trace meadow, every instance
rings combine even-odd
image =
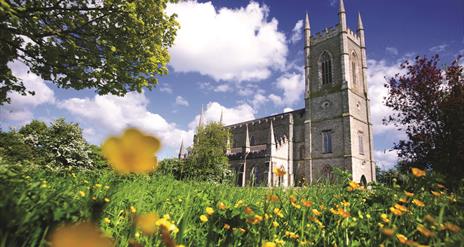
[[[2,199],[0,203],[1,237],[0,246],[46,246],[50,235],[60,224],[87,221],[93,222],[118,246],[291,246],[464,246],[464,234],[461,228],[464,224],[464,201],[462,190],[451,193],[430,174],[405,174],[389,186],[377,184],[366,190],[353,182],[346,181],[340,184],[322,184],[290,189],[274,188],[240,188],[234,186],[191,181],[178,181],[169,176],[159,174],[155,172],[150,175],[131,175],[121,176],[110,170],[61,169],[43,166],[8,164],[4,162],[0,165]],[[152,222],[147,225],[138,224],[144,220]],[[148,229],[154,221],[152,230]]]

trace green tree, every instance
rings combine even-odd
[[[386,86],[389,91],[389,95],[386,99],[386,105],[394,109],[394,114],[388,117],[385,121],[405,131],[408,138],[397,143],[394,148],[398,150],[399,156],[403,160],[402,165],[407,167],[414,166],[429,168],[446,176],[449,185],[456,186],[464,176],[464,91],[464,67],[459,64],[459,58],[443,69],[438,65],[439,57],[437,55],[429,59],[425,57],[417,57],[413,63],[406,61],[400,66],[406,70],[406,74],[399,74],[389,80]]]
[[[27,144],[24,141],[21,134],[20,134],[14,130],[7,132],[0,132],[0,157],[10,162],[21,162],[27,160],[32,160],[34,157],[34,153],[32,148]]]
[[[178,25],[174,15],[168,16],[165,11],[168,0],[147,0],[141,1],[107,0],[98,1],[92,0],[0,0],[0,105],[9,101],[8,92],[15,91],[24,95],[27,93],[22,81],[14,76],[7,64],[16,59],[25,63],[31,71],[63,88],[72,88],[76,89],[93,88],[100,94],[124,95],[129,91],[140,91],[145,87],[151,89],[157,82],[158,76],[167,74],[167,64],[169,60],[168,48],[173,44]]]
[[[184,172],[184,176],[204,181],[221,182],[226,182],[231,178],[232,174],[229,168],[228,159],[225,154],[227,142],[230,134],[226,128],[220,123],[211,123],[203,127],[197,128],[197,133],[194,139],[192,150],[186,161]]]

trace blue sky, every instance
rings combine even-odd
[[[217,121],[223,109],[225,123],[233,123],[303,107],[303,56],[302,23],[305,13],[308,12],[313,34],[338,23],[338,0],[235,1],[192,1],[169,5],[167,12],[178,14],[181,26],[175,44],[170,50],[171,58],[169,75],[162,78],[156,89],[139,94],[131,93],[125,97],[107,96],[96,96],[92,90],[62,90],[34,75],[27,72],[27,68],[18,61],[9,63],[15,74],[24,79],[28,88],[36,91],[36,96],[22,96],[11,94],[13,104],[0,107],[1,128],[19,127],[35,118],[48,122],[60,117],[80,124],[88,141],[99,145],[107,135],[118,134],[127,126],[135,126],[160,137],[164,143],[160,158],[175,156],[181,140],[189,145],[203,104],[207,121]],[[396,1],[390,0],[345,0],[348,24],[352,30],[356,30],[356,18],[358,11],[362,14],[366,35],[368,63],[368,80],[374,129],[375,158],[381,167],[391,167],[395,160],[395,152],[388,152],[393,143],[404,136],[393,128],[381,125],[381,119],[391,112],[382,104],[384,78],[400,72],[399,63],[406,58],[422,55],[440,54],[443,63],[449,63],[458,54],[464,54],[464,0],[427,1],[421,0]]]

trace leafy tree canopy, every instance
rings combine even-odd
[[[168,16],[165,11],[168,0],[127,1],[123,0],[50,0],[46,1],[34,0],[0,0],[0,105],[9,101],[8,92],[15,91],[24,95],[27,93],[22,81],[14,76],[7,64],[12,61],[18,59],[26,64],[32,72],[40,75],[43,79],[52,81],[59,87],[76,89],[93,88],[100,94],[124,95],[129,91],[141,91],[143,87],[151,89],[157,82],[157,76],[167,74],[167,64],[169,60],[168,47],[172,46],[178,26],[174,15]]]
[[[388,124],[392,124],[405,132],[408,138],[407,140],[402,140],[393,147],[398,150],[403,165],[430,168],[446,176],[450,185],[456,186],[460,179],[464,178],[464,82],[464,67],[459,64],[459,58],[443,69],[438,65],[439,57],[435,56],[429,59],[425,57],[417,57],[413,63],[406,61],[400,67],[406,70],[406,74],[399,74],[389,80],[386,86],[389,92],[386,101],[386,105],[394,110],[394,114],[383,120]]]
[[[186,165],[184,172],[190,177],[200,180],[216,182],[224,182],[231,178],[231,172],[229,168],[228,159],[225,154],[227,142],[230,134],[226,128],[220,123],[211,123],[203,127],[198,127],[191,152],[187,158]]]

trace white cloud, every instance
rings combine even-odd
[[[429,50],[430,52],[439,53],[445,51],[448,46],[447,44],[440,44],[442,45],[438,45],[430,48]]]
[[[175,101],[176,105],[183,106],[189,106],[189,102],[184,98],[181,96],[177,96]]]
[[[97,95],[92,98],[73,98],[65,100],[59,103],[57,107],[64,108],[83,122],[91,126],[93,130],[85,130],[86,139],[101,141],[102,138],[110,134],[118,134],[124,129],[128,127],[137,127],[151,134],[159,137],[166,146],[173,148],[177,148],[179,144],[179,140],[183,139],[186,145],[190,145],[193,137],[193,130],[182,130],[176,127],[174,123],[167,122],[163,117],[158,114],[150,112],[147,108],[149,102],[145,95],[132,92],[123,97],[111,95],[105,95],[103,96]]]
[[[387,150],[374,150],[374,158],[378,166],[383,170],[387,170],[392,168],[397,164],[398,160],[398,155],[396,150],[391,150],[393,151]]]
[[[293,109],[288,107],[286,107],[287,108],[284,108],[283,112],[286,113],[284,112],[289,112],[293,111]]]
[[[286,106],[290,106],[300,100],[303,94],[305,85],[304,84],[304,77],[302,73],[295,73],[286,73],[277,79],[277,88],[282,89],[283,91],[282,103],[288,105]],[[273,103],[278,101],[274,96]]]
[[[171,87],[169,86],[171,85],[165,84],[161,84],[159,85],[159,89],[161,92],[165,92],[169,94],[172,94],[173,91]]]
[[[260,93],[256,93],[252,101],[251,102],[253,106],[254,109],[257,109],[267,102],[269,99],[267,97]]]
[[[214,88],[214,92],[228,92],[232,90],[231,86],[228,84],[224,84],[226,83],[222,84],[221,84],[217,86]]]
[[[217,80],[255,81],[269,78],[272,69],[281,69],[285,66],[287,50],[285,35],[277,30],[278,22],[275,18],[268,20],[269,8],[265,5],[260,5],[255,2],[251,2],[244,8],[232,9],[226,8],[216,9],[211,2],[199,3],[195,1],[182,1],[175,4],[168,4],[167,13],[177,13],[181,27],[177,34],[174,46],[170,49],[171,61],[170,65],[178,72],[198,72],[204,75],[208,75]]]
[[[373,126],[374,134],[380,134],[389,131],[398,135],[395,127],[391,125],[386,126],[382,124],[383,118],[392,114],[393,112],[391,108],[387,107],[384,103],[384,99],[388,94],[388,90],[383,86],[387,82],[385,78],[389,78],[402,71],[399,63],[389,64],[384,60],[368,60],[368,64],[367,77],[369,92],[369,97],[371,100],[370,104],[371,108],[371,114]]]
[[[223,113],[223,124],[228,125],[250,120],[255,119],[255,110],[249,105],[245,103],[235,106],[237,107],[228,108],[216,102],[209,102],[206,107],[203,118],[205,123],[215,121],[219,121],[221,114],[221,110]],[[190,129],[195,129],[199,122],[200,114],[198,114],[188,125]]]
[[[276,105],[282,105],[283,103],[283,101],[281,97],[277,95],[273,94],[271,94],[267,97]]]
[[[386,47],[385,50],[388,54],[395,55],[395,56],[398,55],[398,49],[394,47]]]
[[[42,78],[33,73],[28,73],[29,69],[25,64],[17,60],[16,61],[8,63],[8,66],[12,71],[14,75],[23,81],[27,91],[34,91],[35,95],[29,95],[24,96],[14,92],[8,93],[8,95],[11,99],[11,104],[7,104],[0,107],[0,119],[16,121],[23,123],[30,121],[34,115],[32,110],[39,105],[49,103],[51,104],[55,102],[55,98],[53,90],[49,88]]]
[[[302,39],[302,33],[303,21],[302,19],[297,21],[292,31],[292,35],[290,39],[290,42],[293,44],[297,42]]]

